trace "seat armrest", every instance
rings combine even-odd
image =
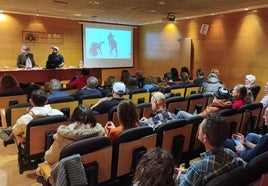
[[[2,126],[3,130],[5,128],[7,128],[6,116],[6,112],[4,108],[0,108],[0,113]]]
[[[51,171],[52,169],[50,165],[46,163],[39,163],[38,166],[39,170],[40,168],[40,173],[44,178],[47,182],[50,178],[51,176]]]

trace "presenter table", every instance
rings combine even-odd
[[[51,80],[49,79],[55,78],[61,80],[70,80],[72,79],[74,75],[80,75],[81,73],[81,69],[79,68],[66,68],[64,69],[44,69],[20,70],[14,70],[0,71],[0,77],[4,74],[10,74],[14,76],[17,80],[19,83],[24,82],[34,82],[32,83],[39,82],[46,82]],[[90,75],[94,76],[98,79],[101,80],[102,76],[100,68],[90,68]]]

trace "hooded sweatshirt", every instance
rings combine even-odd
[[[220,87],[224,87],[223,86],[220,81],[218,77],[215,73],[211,73],[208,77],[206,81],[203,83],[201,87],[201,91],[199,91],[203,94],[211,94],[213,95]]]
[[[44,157],[47,162],[48,163],[52,165],[58,162],[59,160],[60,153],[63,148],[72,142],[96,136],[103,136],[104,132],[104,130],[101,124],[97,123],[94,127],[91,127],[91,124],[83,124],[76,122],[75,122],[67,126],[63,125],[62,125],[57,129],[57,133],[53,136],[54,141],[50,148],[45,153],[45,157]]]
[[[32,107],[29,112],[23,115],[18,119],[16,123],[13,127],[13,131],[14,135],[18,135],[23,137],[25,140],[26,136],[26,132],[28,123],[34,119],[36,119],[42,117],[56,115],[62,115],[64,114],[60,111],[56,109],[52,109],[50,105],[46,105],[42,107]]]

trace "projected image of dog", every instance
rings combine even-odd
[[[99,56],[97,55],[102,55],[101,45],[105,43],[103,42],[94,42],[92,43],[91,44],[89,50],[90,55],[94,57]]]
[[[112,57],[113,53],[114,52],[115,52],[115,56],[118,57],[118,54],[117,43],[114,38],[114,36],[111,32],[110,34],[109,32],[108,39],[110,50],[110,54]]]

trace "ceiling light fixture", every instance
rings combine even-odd
[[[171,21],[175,21],[175,17],[176,18],[174,14],[168,13],[167,18],[167,20]]]

